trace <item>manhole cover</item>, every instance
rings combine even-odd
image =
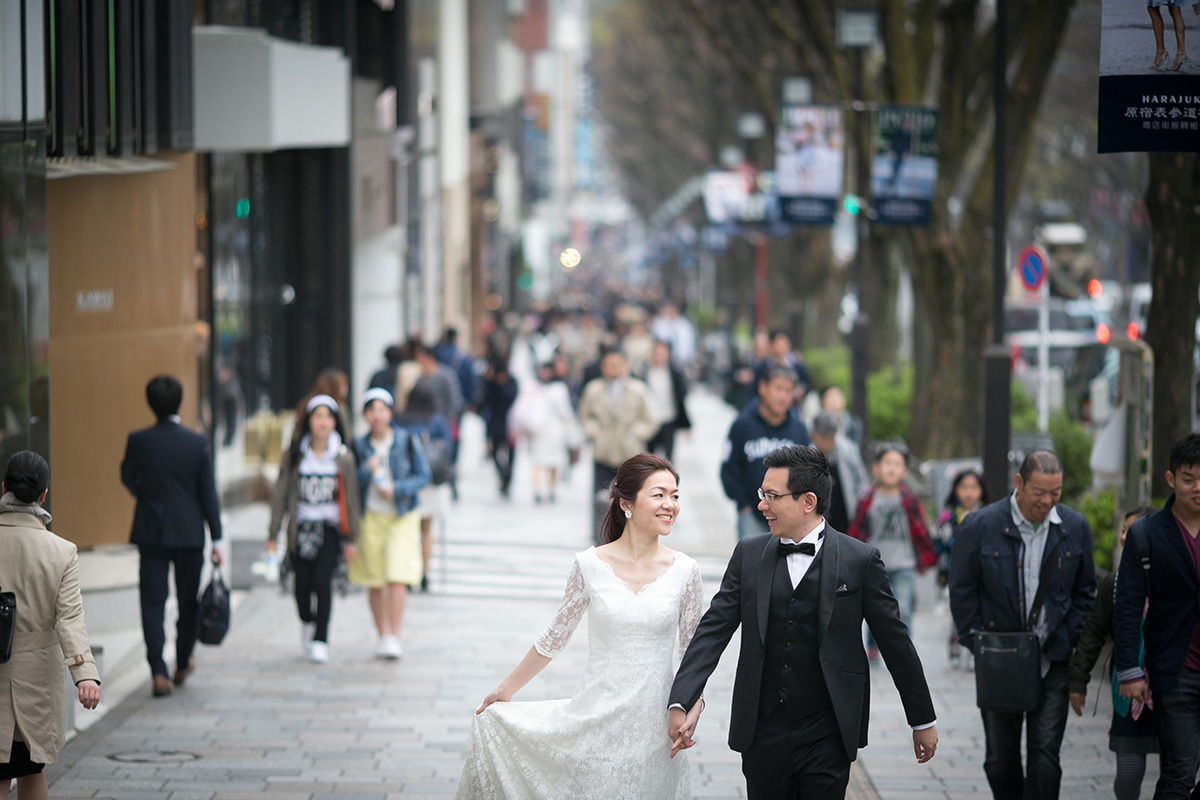
[[[180,751],[132,751],[121,753],[111,754],[107,758],[114,761],[129,763],[178,763],[196,760],[200,757],[198,754]]]

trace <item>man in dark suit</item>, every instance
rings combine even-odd
[[[1172,492],[1163,510],[1135,522],[1128,533],[1119,568],[1113,609],[1114,657],[1122,696],[1143,702],[1152,697],[1161,748],[1160,775],[1154,795],[1155,800],[1190,796],[1200,762],[1200,571],[1200,433],[1191,433],[1172,446],[1166,478]],[[1138,661],[1143,630],[1145,659],[1143,664]]]
[[[193,651],[196,640],[198,595],[205,547],[204,522],[214,543],[220,540],[222,532],[210,444],[205,436],[182,427],[178,412],[182,399],[182,386],[173,376],[161,375],[151,379],[146,388],[146,398],[158,421],[154,426],[130,434],[120,470],[122,482],[137,500],[130,541],[138,546],[140,558],[139,582],[142,622],[148,660],[152,671],[154,696],[170,695],[173,689],[162,654],[164,643],[164,608],[168,595],[168,569],[173,563],[179,616],[177,624],[175,685],[181,685],[194,667]],[[220,552],[213,546],[213,564],[220,564]]]
[[[822,515],[831,503],[832,479],[826,457],[814,446],[792,445],[774,450],[764,460],[767,470],[759,492],[759,509],[769,522],[770,534],[745,538],[736,545],[719,590],[699,624],[672,687],[669,733],[678,748],[691,746],[691,729],[685,726],[685,709],[693,708],[729,640],[740,625],[742,632],[729,732],[729,747],[741,753],[750,800],[845,797],[851,763],[868,739],[870,673],[862,638],[862,622],[868,622],[902,699],[919,763],[932,759],[937,745],[936,719],[923,668],[902,621],[878,549],[828,528]]]

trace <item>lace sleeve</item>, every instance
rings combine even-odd
[[[682,598],[678,625],[679,633],[679,653],[682,658],[692,639],[703,612],[703,583],[698,565],[694,563],[692,569],[684,589]]]
[[[535,641],[534,646],[539,654],[552,659],[566,646],[588,606],[589,600],[586,584],[581,573],[578,560],[576,560],[569,575],[562,602],[556,615],[550,624]]]

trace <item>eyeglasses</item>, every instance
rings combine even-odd
[[[760,500],[765,500],[768,504],[772,504],[781,498],[790,496],[794,499],[799,497],[801,493],[786,493],[782,494],[770,492],[765,492],[761,487],[757,491],[757,495]]]

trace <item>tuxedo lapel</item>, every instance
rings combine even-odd
[[[760,643],[765,646],[765,639],[768,625],[769,607],[775,566],[778,556],[779,538],[770,535],[767,540],[760,560],[755,588],[757,593],[757,618]]]
[[[822,560],[818,598],[818,648],[822,643],[831,619],[834,606],[836,590],[839,584],[840,560],[839,533],[827,527],[821,552]]]

